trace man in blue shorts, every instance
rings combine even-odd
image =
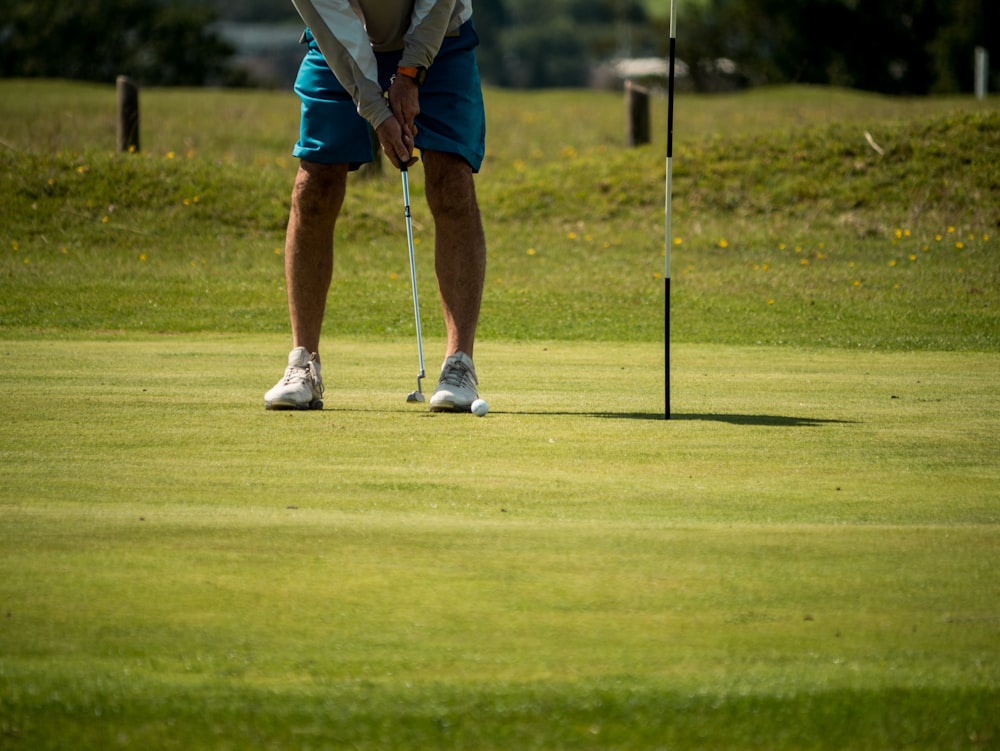
[[[414,149],[419,149],[424,166],[426,198],[435,224],[435,267],[447,333],[447,348],[439,382],[429,402],[430,410],[467,412],[478,395],[473,353],[485,275],[485,241],[474,183],[484,156],[485,114],[475,51],[478,40],[473,26],[470,0],[292,0],[309,29],[303,37],[309,46],[294,86],[302,102],[300,137],[293,153],[301,160],[293,188],[285,248],[285,274],[293,343],[284,377],[264,395],[266,409],[320,409],[323,403],[319,340],[333,268],[333,232],[346,191],[347,173],[374,158],[369,128],[373,128],[383,152],[395,168],[415,164]]]

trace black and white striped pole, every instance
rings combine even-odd
[[[672,150],[675,72],[676,30],[675,0],[670,0],[669,27],[668,94],[666,165],[665,204],[665,290],[664,307],[665,403],[664,419],[670,420],[671,415],[670,358],[670,309],[672,232],[671,228],[672,192]]]

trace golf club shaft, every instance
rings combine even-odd
[[[419,364],[419,373],[417,379],[417,391],[420,392],[420,381],[425,375],[420,312],[416,278],[415,257],[412,224],[410,206],[410,201],[407,168],[401,169],[404,210],[408,248],[413,303]]]

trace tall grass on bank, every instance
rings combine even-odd
[[[993,100],[980,104],[949,99],[903,101],[837,91],[782,89],[713,98],[679,98],[674,208],[675,340],[833,346],[854,348],[995,350],[998,345],[997,225],[1000,220],[1000,118]],[[0,329],[15,337],[92,331],[285,331],[281,253],[294,161],[288,156],[298,110],[294,95],[281,93],[152,90],[143,93],[143,153],[113,155],[113,98],[108,87],[15,82],[0,84],[3,147]],[[478,184],[491,248],[482,333],[489,338],[656,341],[661,332],[663,165],[657,145],[629,151],[621,143],[623,108],[619,96],[605,93],[489,91],[489,154]],[[337,237],[337,270],[329,314],[330,331],[349,336],[396,336],[409,332],[407,269],[398,186],[389,173],[380,179],[354,180]],[[418,170],[413,181],[420,277],[433,279],[430,227]],[[432,294],[423,297],[431,332],[441,321]]]

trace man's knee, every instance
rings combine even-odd
[[[438,152],[429,152],[424,154],[425,175],[426,181],[425,189],[428,205],[435,218],[466,218],[479,214],[472,169],[465,160],[455,155]]]
[[[302,160],[294,183],[292,199],[293,203],[299,210],[309,212],[337,209],[345,193],[348,165],[333,165],[310,162]]]

